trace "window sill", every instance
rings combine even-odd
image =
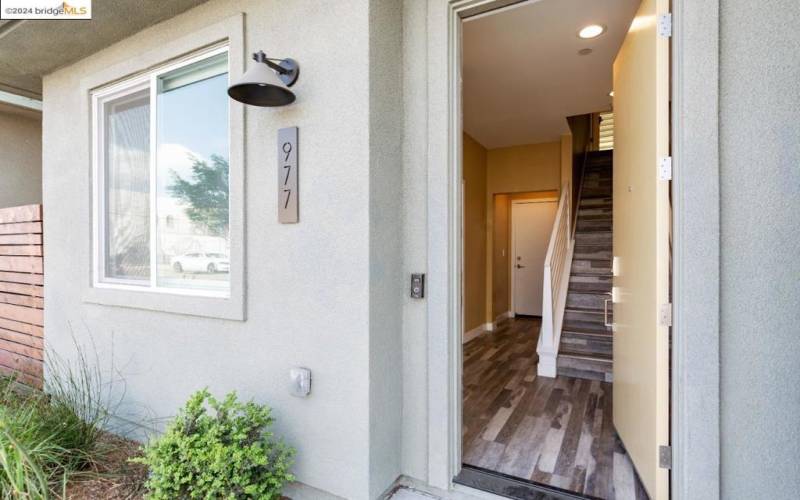
[[[242,290],[231,290],[230,297],[191,295],[161,291],[134,290],[104,287],[89,287],[85,290],[83,301],[87,303],[109,306],[138,309],[168,313],[240,321],[245,321],[245,310]]]

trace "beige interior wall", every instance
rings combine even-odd
[[[40,113],[18,109],[10,106],[0,105],[0,180],[0,208],[41,203],[42,199],[42,122]]]
[[[560,154],[561,140],[547,143],[508,147],[489,150],[487,156],[487,186],[490,194],[499,193],[523,192],[558,189],[560,180]]]
[[[560,179],[560,187],[563,187],[565,184],[571,186],[573,173],[572,164],[572,149],[573,147],[571,134],[565,134],[561,136],[560,163],[561,176]]]
[[[494,318],[510,310],[510,194],[498,194],[493,197],[494,220],[493,229],[492,281],[490,282],[492,287],[491,304],[492,310],[491,317]]]
[[[463,136],[464,224],[464,331],[468,331],[478,327],[485,323],[485,304],[487,300],[486,272],[487,258],[486,222],[487,204],[486,190],[487,186],[486,168],[487,164],[487,150],[465,132]]]
[[[490,322],[511,309],[509,256],[510,252],[510,200],[517,198],[527,198],[543,196],[557,197],[561,176],[561,156],[562,140],[551,142],[494,149],[487,152],[486,178],[486,239],[487,245],[486,252],[487,258],[485,283],[487,288],[485,314],[485,321]],[[504,203],[504,214],[497,211],[497,203]],[[505,250],[505,268],[502,262],[503,250]],[[505,241],[505,248],[497,246]],[[499,257],[501,262],[495,263]],[[510,196],[498,196],[505,194]]]

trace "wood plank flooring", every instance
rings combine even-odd
[[[464,345],[463,388],[463,463],[572,491],[589,497],[623,500],[648,498],[613,427],[612,420],[612,383],[561,376],[554,378],[538,377],[536,373],[538,358],[536,351],[540,321],[532,318],[514,318],[501,323],[496,331],[483,334]]]

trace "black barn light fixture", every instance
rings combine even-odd
[[[235,100],[249,105],[265,107],[276,107],[290,104],[296,100],[295,94],[287,88],[295,84],[299,75],[299,65],[294,59],[276,59],[268,58],[262,50],[252,54],[253,59],[257,62],[229,87],[228,95]]]

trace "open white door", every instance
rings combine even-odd
[[[657,33],[657,16],[668,12],[669,0],[643,0],[614,63],[614,112],[615,116],[613,250],[618,264],[614,281],[613,413],[615,426],[651,498],[655,500],[666,500],[669,496],[669,470],[659,467],[659,447],[669,443],[669,328],[660,322],[660,309],[669,302],[669,182],[659,178],[659,159],[669,154],[669,41]]]

